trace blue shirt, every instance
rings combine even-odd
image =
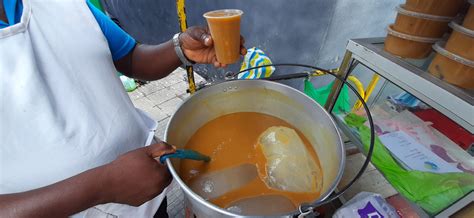
[[[133,38],[123,30],[107,16],[98,9],[88,1],[87,2],[88,6],[95,18],[107,40],[112,55],[113,61],[118,60],[126,55],[131,52],[136,43],[135,39]],[[16,24],[20,22],[23,9],[22,0],[3,0],[4,8],[8,22],[8,24],[0,19],[0,29]]]

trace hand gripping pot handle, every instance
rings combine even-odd
[[[313,66],[309,65],[299,64],[285,64],[272,64],[254,67],[243,70],[238,73],[240,73],[255,69],[266,67],[288,66],[295,67],[301,67],[308,68],[314,70],[319,70],[331,75],[341,82],[349,87],[361,102],[366,112],[370,129],[370,143],[368,151],[364,163],[359,171],[353,179],[345,186],[337,192],[332,193],[329,197],[321,201],[313,203],[304,203],[299,206],[299,213],[294,215],[294,217],[304,217],[309,215],[318,216],[317,212],[314,211],[314,209],[320,206],[328,203],[338,198],[360,178],[364,172],[370,162],[374,147],[375,137],[375,133],[373,120],[369,109],[367,105],[364,100],[354,87],[343,78],[333,73],[328,70]],[[282,79],[306,77],[309,75],[307,74],[296,73],[298,74],[290,74],[280,78]],[[270,76],[269,80],[278,80],[271,77]]]

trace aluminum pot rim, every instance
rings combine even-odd
[[[341,148],[341,159],[339,162],[339,166],[337,176],[328,190],[317,198],[311,204],[319,203],[327,199],[336,188],[342,178],[344,172],[346,157],[344,145],[340,132],[333,118],[328,111],[313,99],[308,96],[304,93],[297,89],[287,85],[273,81],[265,80],[230,80],[210,86],[202,90],[213,88],[218,88],[221,86],[227,87],[229,83],[251,82],[266,83],[288,89],[300,94],[305,98],[311,101],[315,106],[320,108],[323,112],[329,118],[336,133],[338,142]],[[247,215],[236,214],[231,212],[211,203],[200,196],[192,190],[188,186],[181,178],[174,168],[170,159],[166,159],[166,164],[172,176],[187,195],[206,206],[215,210],[218,212],[228,216],[237,217],[242,217]],[[168,133],[170,125],[180,108],[189,101],[194,96],[203,95],[202,91],[198,91],[193,95],[188,97],[182,102],[178,106],[176,110],[170,118],[166,126],[163,140],[168,141]],[[296,210],[286,214],[282,214],[277,216],[291,216],[299,213],[298,207]]]

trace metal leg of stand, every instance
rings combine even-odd
[[[182,32],[186,31],[187,27],[187,22],[185,6],[185,0],[176,0],[177,12],[180,28],[181,32]],[[194,94],[196,90],[193,67],[192,66],[188,66],[186,67],[188,86],[189,84],[189,89],[190,94]]]
[[[335,105],[337,99],[342,89],[343,85],[343,84],[340,80],[335,80],[330,93],[326,102],[325,106],[324,106],[327,111],[331,113]],[[349,74],[349,70],[351,65],[352,59],[352,52],[348,51],[347,50],[337,73],[337,75],[343,77],[346,81]]]

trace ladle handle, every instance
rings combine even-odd
[[[208,162],[210,161],[210,157],[199,153],[193,150],[178,149],[173,153],[171,153],[163,155],[159,157],[159,161],[163,164],[165,163],[166,159],[170,158],[189,159],[201,161]]]

